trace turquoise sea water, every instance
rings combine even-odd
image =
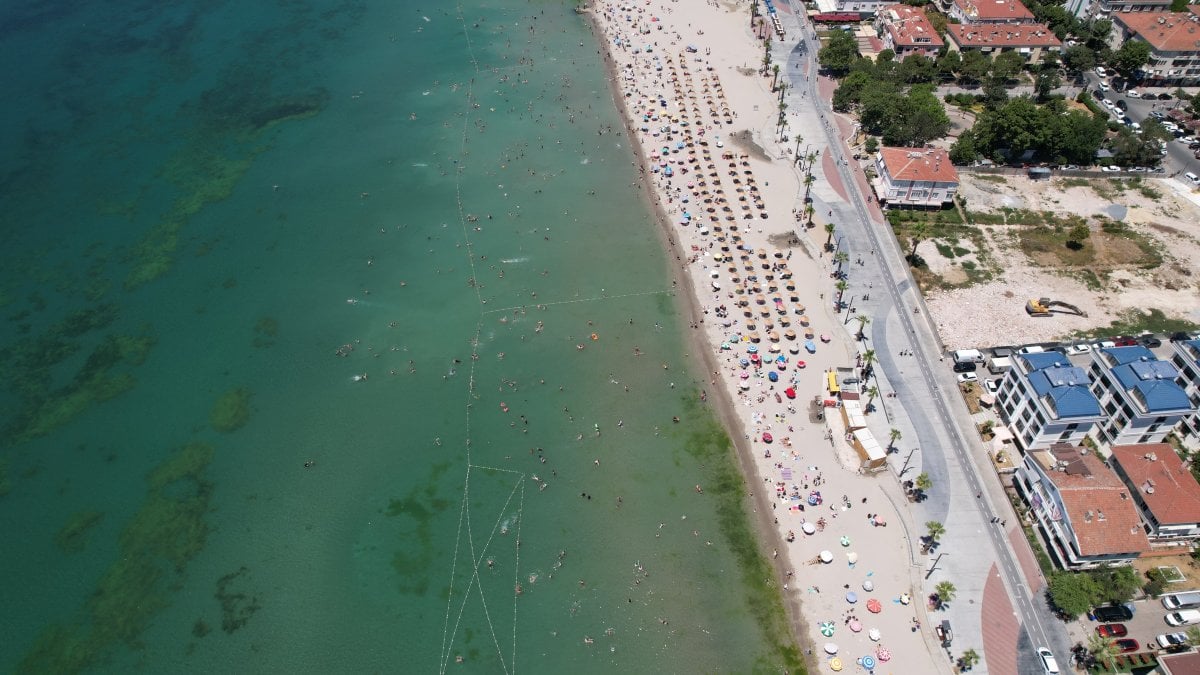
[[[5,242],[0,281],[3,443],[0,447],[0,565],[7,573],[0,599],[0,671],[289,672],[744,671],[783,662],[747,589],[717,498],[736,499],[737,481],[717,476],[706,413],[698,407],[666,261],[630,167],[632,158],[585,23],[567,3],[124,2],[101,5],[22,2],[0,6],[0,44],[6,58],[0,115],[0,224]]]

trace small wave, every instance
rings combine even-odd
[[[501,259],[501,262],[505,264],[512,264],[528,262],[530,258],[527,256],[522,256],[513,258]]]
[[[414,167],[423,168],[428,166],[428,164],[426,163],[413,163],[412,166]]]
[[[580,164],[583,165],[587,165],[590,163],[590,159],[586,157],[582,159],[581,158]]]

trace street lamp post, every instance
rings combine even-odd
[[[898,477],[902,477],[909,468],[909,464],[917,448],[915,446],[908,454],[902,467],[899,473],[898,472]]]
[[[930,568],[924,578],[927,580],[937,568],[937,563],[941,560],[943,556],[948,555],[948,552],[943,552],[938,554]]]

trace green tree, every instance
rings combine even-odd
[[[956,596],[957,590],[953,583],[946,581],[942,581],[935,586],[935,592],[938,596],[940,606],[950,603]]]
[[[1149,44],[1141,40],[1126,40],[1121,47],[1114,53],[1110,62],[1113,67],[1126,78],[1132,78],[1140,68],[1149,62],[1151,49]]]
[[[862,364],[862,376],[864,379],[870,376],[874,364],[877,360],[877,356],[875,350],[869,349],[863,353]]]
[[[772,87],[773,92],[777,88],[779,75],[781,68],[779,64],[772,65],[773,76]]]
[[[1050,596],[1056,608],[1073,617],[1087,612],[1093,604],[1096,588],[1095,583],[1091,577],[1085,574],[1062,571],[1057,571],[1051,574],[1048,585]]]
[[[1095,604],[1114,603],[1123,603],[1132,599],[1141,584],[1137,574],[1131,566],[1121,566],[1090,570],[1088,573],[1095,583],[1096,594],[1094,598]]]
[[[977,50],[970,50],[963,53],[961,60],[961,64],[958,70],[960,82],[969,84],[982,82],[991,70],[991,62],[988,56]]]
[[[903,436],[900,430],[895,428],[891,428],[889,432],[889,449],[894,449],[896,442]]]
[[[1025,65],[1025,58],[1017,52],[1013,51],[1006,51],[996,56],[993,61],[991,70],[992,76],[1003,80],[1007,80],[1011,79],[1017,75]]]
[[[831,246],[833,236],[835,232],[836,226],[834,223],[830,222],[825,224],[824,228],[827,233],[827,240],[825,244],[825,248],[830,248]]]
[[[859,324],[859,328],[856,337],[858,341],[862,341],[864,339],[865,331],[865,326],[871,321],[870,317],[861,313],[855,315],[855,319]]]
[[[931,489],[933,484],[931,478],[927,472],[923,472],[917,476],[914,482],[914,486],[918,491],[925,492]]]
[[[1108,670],[1115,671],[1114,659],[1121,651],[1116,647],[1114,639],[1101,636],[1096,633],[1090,633],[1088,641],[1088,650],[1097,661],[1106,665]]]
[[[1113,162],[1121,166],[1154,166],[1160,163],[1162,159],[1158,143],[1147,139],[1132,132],[1128,127],[1122,127],[1109,142],[1110,149],[1113,154]]]
[[[957,165],[969,165],[978,159],[979,153],[975,144],[974,136],[969,129],[968,131],[962,133],[959,137],[952,145],[949,152],[950,160]]]
[[[856,39],[850,32],[836,30],[831,33],[827,43],[818,51],[818,61],[821,66],[839,74],[847,72],[852,64],[860,58]]]
[[[937,68],[934,61],[921,54],[915,54],[909,56],[899,63],[898,70],[899,79],[907,83],[922,83],[933,82],[937,77]]]
[[[958,663],[960,670],[967,671],[971,670],[973,666],[979,663],[980,659],[979,654],[973,649],[967,649],[958,660]]]
[[[948,17],[940,12],[927,12],[927,17],[935,32],[944,39],[946,35],[949,21]],[[958,52],[947,50],[947,54],[956,54]]]
[[[985,105],[989,108],[996,108],[1004,104],[1009,100],[1008,93],[1008,88],[1005,81],[1001,78],[995,77],[989,77],[983,87],[983,92]]]
[[[877,64],[886,63],[894,61],[896,56],[894,50],[886,48],[879,51],[875,60]]]
[[[1193,645],[1200,644],[1200,627],[1196,626],[1191,626],[1186,631],[1186,635],[1189,643]]]
[[[879,147],[879,143],[876,137],[872,136],[868,136],[864,144],[864,149],[867,153],[872,154],[876,153]]]
[[[835,284],[835,288],[838,292],[837,302],[840,305],[843,298],[844,294],[848,287],[848,283],[844,280],[840,280]]]
[[[940,540],[941,536],[945,534],[945,527],[940,521],[927,521],[926,524],[927,532],[926,539],[931,543],[935,543]]]
[[[917,248],[921,242],[925,239],[928,233],[928,224],[923,221],[918,221],[908,230],[911,237],[912,247],[909,256],[910,259],[915,257]]]
[[[1073,250],[1078,250],[1082,249],[1086,240],[1090,235],[1090,230],[1085,223],[1078,223],[1069,230],[1067,237],[1066,246]]]
[[[878,395],[879,391],[878,387],[874,386],[870,386],[866,392],[869,398],[866,407],[870,408],[873,402]]]
[[[1106,62],[1107,56],[1109,39],[1112,29],[1112,24],[1111,20],[1096,20],[1091,24],[1086,36],[1086,46],[1094,51],[1097,55],[1099,61]]]
[[[1053,91],[1061,85],[1061,79],[1056,68],[1042,68],[1038,73],[1035,80],[1035,91],[1037,99],[1044,102],[1050,98]]]
[[[1083,45],[1076,45],[1067,48],[1063,54],[1063,63],[1068,72],[1072,74],[1077,75],[1085,71],[1091,70],[1096,64],[1096,56],[1094,51]]]
[[[1190,0],[1172,0],[1170,7],[1170,12],[1183,12],[1188,11],[1187,8]]]
[[[936,59],[936,66],[939,77],[944,81],[948,81],[953,79],[961,67],[962,61],[960,52],[956,51],[948,51]]]

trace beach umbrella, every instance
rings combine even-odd
[[[874,586],[872,580],[868,579],[863,582],[862,586],[863,590],[868,592],[873,591]]]
[[[862,630],[862,624],[857,619],[853,619],[849,622],[848,626],[851,631],[857,633]]]
[[[824,550],[819,553],[819,559],[825,563],[829,563],[833,561],[833,556],[831,552],[827,550]]]
[[[876,651],[875,657],[881,662],[885,662],[891,659],[891,653],[889,649],[883,646],[879,646]]]
[[[829,621],[820,623],[820,631],[823,636],[827,637],[831,637],[834,633],[835,628],[833,622]]]
[[[752,354],[756,354],[758,351],[758,347],[752,344],[747,347],[747,351]]]
[[[849,564],[855,564],[858,559],[858,555],[856,552],[852,551],[846,554]]]
[[[810,339],[805,342],[804,346],[806,350],[810,353],[815,353],[816,349],[815,343]]]
[[[730,350],[731,346],[729,342],[723,342],[720,348],[723,350]]]
[[[866,604],[867,609],[872,613],[881,613],[882,606],[879,600],[875,598],[870,598]]]
[[[784,336],[789,340],[796,340],[796,333],[793,329],[789,328],[784,332]]]
[[[802,360],[798,360],[795,365],[797,369],[802,369],[806,368],[806,362]],[[795,345],[792,346],[795,347]]]
[[[841,546],[846,547],[850,546],[851,541],[848,536],[843,535],[840,539]]]
[[[790,399],[796,399],[796,392],[794,388],[790,387],[785,390],[785,395]]]
[[[829,664],[831,669],[836,672],[842,670],[843,664],[839,657],[834,657],[830,659]]]
[[[879,629],[875,628],[871,628],[868,632],[868,636],[870,640],[874,641],[878,641],[881,636]]]
[[[846,601],[851,604],[855,604],[858,599],[856,592],[852,591],[848,591],[845,596]]]
[[[827,653],[832,655],[838,653],[838,646],[833,643],[826,643],[824,646],[824,651]]]
[[[802,531],[806,534],[811,535],[816,532],[816,528],[814,524],[810,522],[806,522],[802,524]]]
[[[789,347],[789,352],[792,354],[798,354],[800,350],[799,344],[792,343]],[[797,367],[803,367],[801,364],[804,362],[798,362]]]
[[[740,374],[741,379],[745,380],[749,378],[751,374],[747,371],[743,370]]]
[[[876,664],[875,658],[869,655],[867,655],[861,658],[861,663],[863,667],[869,671],[873,669]]]
[[[776,372],[772,371],[768,374],[768,379],[772,382],[777,382],[778,380],[778,375]]]
[[[902,605],[908,605],[911,601],[911,596],[907,593],[903,593],[899,599]]]

